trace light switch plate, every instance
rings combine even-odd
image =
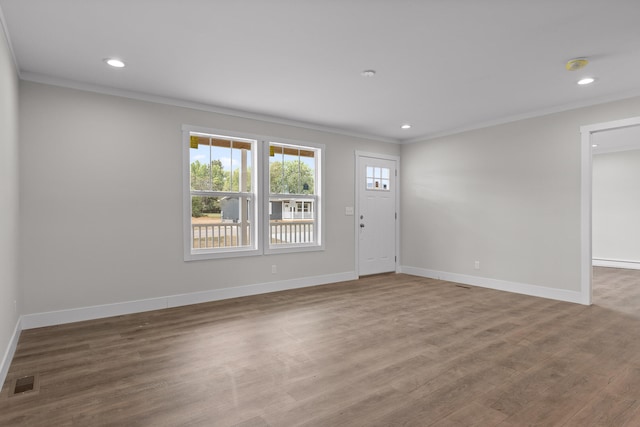
[[[353,216],[354,214],[354,207],[345,207],[345,215],[348,216]]]

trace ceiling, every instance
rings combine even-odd
[[[230,0],[0,0],[0,9],[22,79],[151,97],[245,115],[396,142],[411,141],[640,94],[640,0],[322,0]],[[574,57],[588,57],[591,63],[581,71],[568,72],[564,64]],[[108,57],[119,57],[128,64],[124,69],[111,69],[102,60]],[[575,81],[587,74],[598,78],[591,86],[578,86]],[[377,71],[373,78],[360,75],[367,68]],[[411,123],[412,129],[400,129],[403,123]]]
[[[640,125],[636,125],[636,126],[612,129],[591,134],[591,141],[594,145],[592,148],[593,155],[632,150],[640,150]]]

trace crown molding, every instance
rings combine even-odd
[[[578,109],[640,96],[640,90],[599,97],[584,101],[566,104],[502,118],[474,123],[464,126],[456,127],[443,131],[407,139],[393,139],[365,133],[355,132],[344,129],[264,114],[234,109],[180,99],[161,96],[64,79],[43,74],[23,71],[18,72],[18,76],[22,80],[120,97],[166,105],[187,108],[231,116],[296,127],[305,129],[394,144],[409,144],[425,142],[435,139],[467,132],[562,112]],[[18,69],[12,47],[9,40],[9,47],[14,58],[14,63]],[[8,40],[8,34],[4,25],[3,27]],[[0,9],[0,24],[2,24],[2,17]]]
[[[192,109],[231,116],[296,127],[311,130],[370,140],[398,144],[399,140],[368,134],[349,131],[344,129],[327,126],[275,116],[222,107],[179,99],[161,96],[104,86],[70,80],[37,73],[27,72],[21,72],[20,79],[22,80],[85,91],[115,96],[148,102]]]
[[[431,134],[426,134],[422,136],[408,139],[400,140],[399,144],[410,144],[424,142],[435,139],[471,131],[533,118],[583,108],[636,97],[640,96],[640,90],[628,92],[594,98],[589,100],[542,109],[522,114],[509,116],[494,120],[479,122],[465,126],[458,127],[448,130]]]

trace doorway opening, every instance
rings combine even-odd
[[[581,303],[591,306],[593,297],[593,249],[592,245],[593,237],[593,153],[596,143],[597,135],[605,132],[640,126],[640,116],[626,119],[590,125],[581,127],[581,240]]]

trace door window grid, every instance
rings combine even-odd
[[[382,167],[366,166],[366,189],[373,191],[390,191],[390,169]]]

